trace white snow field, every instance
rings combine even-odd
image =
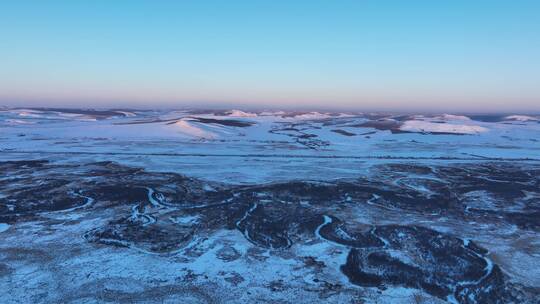
[[[540,147],[540,115],[508,113],[498,115],[448,114],[353,113],[221,110],[156,110],[22,109],[2,108],[0,112],[0,303],[399,303],[538,303],[540,292]]]
[[[246,112],[238,110],[224,111],[198,111],[192,110],[168,111],[43,109],[0,109],[0,150],[4,159],[25,157],[33,159],[43,157],[65,161],[91,159],[106,159],[158,170],[186,172],[195,177],[241,183],[281,180],[285,178],[318,178],[322,172],[324,178],[351,176],[360,173],[366,168],[363,164],[390,160],[417,159],[435,162],[439,161],[497,159],[540,159],[540,126],[537,116],[506,115],[496,122],[474,120],[464,115],[441,114],[437,115],[406,115],[382,113],[333,113],[272,111]]]

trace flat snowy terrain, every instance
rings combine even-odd
[[[156,171],[177,172],[208,180],[241,183],[280,181],[287,179],[323,179],[353,177],[363,174],[370,164],[389,161],[414,160],[432,163],[459,161],[540,159],[540,121],[538,116],[512,115],[475,115],[470,117],[459,115],[407,115],[368,113],[269,112],[215,111],[102,111],[63,109],[0,109],[0,150],[4,159],[42,159],[79,162],[103,160],[138,166]]]
[[[0,303],[444,303],[540,303],[540,116],[519,114],[487,115],[292,112],[279,111],[163,111],[0,108]]]

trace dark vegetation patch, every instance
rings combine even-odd
[[[356,134],[351,132],[345,131],[347,130],[337,129],[332,129],[331,131],[335,133],[336,133],[346,136],[355,136]]]
[[[224,119],[213,119],[209,118],[193,117],[189,117],[194,121],[196,121],[201,123],[212,124],[216,124],[225,126],[236,127],[249,127],[255,124],[254,122],[246,121],[242,120]]]
[[[350,127],[370,128],[374,128],[378,130],[387,130],[394,131],[398,130],[402,123],[398,121],[390,119],[382,119],[380,120],[373,120],[361,123],[360,124],[350,125]]]

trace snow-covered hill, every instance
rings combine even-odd
[[[354,161],[386,158],[401,159],[474,159],[505,158],[540,159],[540,124],[535,115],[482,115],[371,113],[354,113],[220,110],[139,111],[135,110],[44,109],[4,109],[0,111],[0,149],[5,157],[19,153],[27,153],[37,157],[42,153],[67,153],[66,158],[81,157],[88,154],[113,156],[124,162],[150,162],[157,168],[170,168],[170,161],[158,155],[184,155],[175,159],[173,166],[183,167],[187,163],[198,176],[219,180],[234,175],[239,182],[257,181],[283,177],[281,171],[288,163],[278,162],[278,166],[264,166],[260,158],[278,157],[299,162],[298,174],[312,175],[311,166],[317,161],[324,160],[331,173],[356,172],[361,168],[349,164]],[[218,159],[221,165],[211,169],[192,155],[233,155],[246,158],[240,163],[226,158]]]

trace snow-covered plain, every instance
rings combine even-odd
[[[35,158],[43,157],[65,161],[112,160],[160,171],[175,171],[206,179],[242,183],[282,180],[286,178],[318,178],[318,172],[324,172],[323,178],[353,176],[362,173],[367,167],[363,164],[390,160],[417,159],[432,161],[499,159],[540,159],[540,124],[534,114],[512,122],[504,117],[523,117],[508,114],[494,123],[476,120],[463,115],[442,114],[426,115],[409,115],[377,113],[332,113],[269,111],[251,112],[237,110],[225,111],[163,111],[34,109],[0,109],[0,149],[4,159]]]
[[[0,303],[489,303],[536,303],[540,293],[540,272],[536,267],[540,254],[540,116],[509,113],[502,115],[298,112],[283,111],[161,110],[7,109],[0,109],[0,296]]]
[[[440,123],[426,121],[412,120],[407,120],[400,126],[400,130],[405,131],[413,132],[434,133],[454,134],[463,135],[469,135],[476,134],[489,131],[484,127],[473,124]]]

